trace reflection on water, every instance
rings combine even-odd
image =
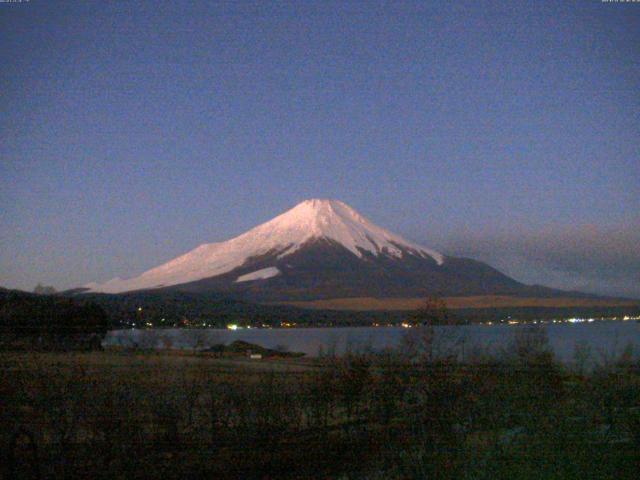
[[[291,351],[303,352],[310,356],[316,356],[320,352],[334,351],[339,354],[349,351],[366,349],[379,350],[398,347],[409,330],[398,327],[359,327],[355,328],[308,328],[224,330],[218,329],[181,329],[115,330],[108,333],[103,343],[106,346],[153,348],[201,349],[211,345],[242,340],[270,348],[285,348]],[[636,355],[640,353],[640,323],[610,321],[585,324],[550,324],[545,326],[550,344],[558,358],[564,361],[571,360],[576,346],[588,347],[596,359],[610,358],[620,354],[629,344],[633,345]],[[436,342],[443,351],[455,350],[460,357],[467,357],[478,351],[497,351],[511,343],[515,330],[527,327],[502,325],[435,326]]]

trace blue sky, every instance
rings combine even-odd
[[[426,245],[485,260],[524,281],[612,294],[640,295],[640,5],[592,1],[566,2],[206,2],[202,1],[32,2],[0,4],[2,114],[0,125],[0,285],[30,289],[39,281],[63,289],[92,281],[137,274],[205,242],[228,239],[310,197],[342,199],[379,224]]]

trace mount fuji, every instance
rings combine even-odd
[[[359,297],[414,297],[434,294],[452,296],[499,294],[529,294],[542,288],[524,285],[481,262],[470,259],[446,256],[432,249],[416,244],[374,224],[345,203],[336,200],[312,199],[301,202],[293,208],[237,237],[224,242],[204,244],[185,254],[130,279],[116,278],[104,283],[90,283],[83,288],[89,292],[118,293],[145,290],[169,290],[189,292],[220,292],[249,301],[283,301]]]

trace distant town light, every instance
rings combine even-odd
[[[229,324],[228,326],[227,324],[227,329],[232,330],[237,330],[239,328],[237,324]]]

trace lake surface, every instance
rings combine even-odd
[[[269,348],[285,348],[290,351],[302,352],[309,356],[316,356],[321,352],[335,351],[339,355],[349,350],[354,351],[367,349],[380,350],[400,347],[406,335],[416,334],[416,330],[399,327],[355,327],[351,328],[302,328],[225,330],[217,329],[139,329],[114,330],[108,333],[102,344],[109,346],[148,348],[199,349],[220,343],[228,344],[236,340],[242,340]],[[636,356],[640,355],[640,323],[636,321],[603,321],[590,323],[570,324],[544,324],[550,344],[560,361],[571,362],[577,345],[589,348],[592,360],[601,361],[620,355],[628,345],[632,345]],[[516,332],[526,329],[526,325],[469,325],[435,327],[435,344],[439,352],[454,352],[462,358],[470,358],[477,350],[498,352],[512,343]]]

